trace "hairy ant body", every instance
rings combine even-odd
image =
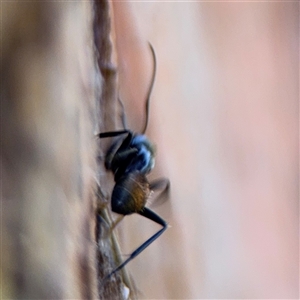
[[[154,147],[145,135],[144,135],[148,125],[150,96],[154,82],[156,71],[156,58],[154,50],[151,44],[149,44],[153,58],[153,73],[149,89],[147,95],[145,108],[146,114],[146,119],[143,130],[139,133],[135,133],[126,128],[123,103],[119,100],[122,105],[123,111],[122,119],[124,130],[105,132],[98,135],[101,138],[115,137],[120,136],[111,146],[106,154],[105,161],[106,169],[112,171],[114,175],[115,184],[111,198],[111,205],[112,211],[124,216],[130,214],[137,213],[159,224],[163,227],[134,251],[129,257],[109,274],[106,278],[108,278],[122,268],[139,254],[161,235],[167,228],[168,224],[164,220],[145,205],[152,191],[157,190],[161,190],[160,197],[167,193],[169,188],[169,179],[159,179],[151,183],[148,181],[146,176],[150,173],[154,166]]]

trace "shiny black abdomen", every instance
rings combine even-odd
[[[138,171],[136,171],[122,177],[117,181],[113,190],[112,195],[111,201],[112,211],[124,215],[132,214],[133,213],[137,213],[143,209],[150,194],[150,190],[149,183],[145,175]]]

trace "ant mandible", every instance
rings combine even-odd
[[[107,152],[105,158],[105,165],[106,169],[112,171],[114,175],[115,184],[111,198],[111,207],[113,212],[120,214],[124,216],[130,214],[137,213],[159,224],[163,227],[134,251],[129,257],[109,274],[106,279],[117,272],[144,250],[162,234],[166,230],[168,226],[165,220],[164,220],[145,205],[152,191],[161,190],[159,197],[165,196],[169,189],[169,180],[164,178],[156,180],[150,183],[146,176],[150,173],[154,166],[154,147],[145,135],[148,123],[149,113],[149,107],[150,97],[156,74],[156,58],[154,50],[151,44],[149,44],[153,59],[153,72],[151,82],[148,91],[145,104],[146,119],[143,130],[139,133],[135,133],[125,127],[126,126],[123,103],[119,100],[123,109],[122,121],[124,130],[106,132],[98,134],[99,138],[119,137],[111,146]]]

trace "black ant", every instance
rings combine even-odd
[[[113,212],[120,214],[124,216],[130,214],[137,213],[159,224],[163,227],[134,251],[129,257],[109,274],[105,280],[121,269],[145,249],[161,235],[168,227],[167,223],[159,216],[147,207],[145,205],[152,191],[157,190],[161,190],[160,197],[167,193],[169,189],[169,179],[159,179],[149,184],[146,176],[150,173],[154,166],[154,147],[145,135],[148,123],[150,97],[156,73],[156,58],[154,50],[149,42],[150,49],[153,57],[153,72],[151,82],[148,91],[145,105],[146,119],[143,130],[139,133],[135,133],[128,129],[126,129],[124,107],[120,99],[119,100],[123,109],[123,114],[122,119],[124,130],[105,132],[98,135],[101,138],[113,137],[127,135],[124,137],[120,137],[114,142],[106,153],[105,162],[106,169],[112,171],[114,175],[115,184],[111,198],[111,207]]]

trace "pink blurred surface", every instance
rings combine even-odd
[[[298,150],[299,80],[299,4],[295,2],[260,3],[151,2],[113,2],[116,39],[118,57],[120,94],[125,105],[130,128],[140,131],[144,118],[144,101],[152,70],[152,63],[147,41],[151,41],[156,51],[158,68],[150,109],[150,123],[147,133],[157,146],[157,163],[151,179],[166,175],[171,181],[171,200],[162,206],[154,209],[169,222],[172,227],[127,267],[141,292],[140,297],[150,299],[199,298],[299,298],[299,292],[299,154]],[[155,224],[136,216],[126,217],[120,228],[123,254],[129,253],[158,229]]]

